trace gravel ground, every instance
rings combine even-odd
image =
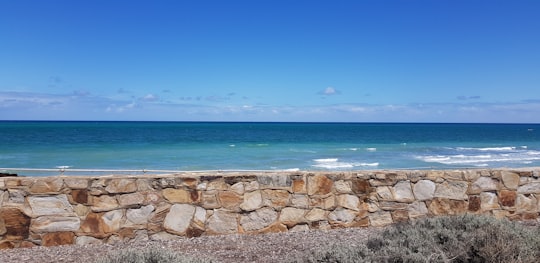
[[[330,230],[314,230],[303,232],[294,232],[254,235],[237,235],[209,236],[194,238],[185,238],[167,242],[156,241],[133,243],[122,243],[111,245],[100,245],[44,247],[24,248],[5,250],[0,250],[0,262],[5,263],[24,263],[82,262],[93,262],[99,257],[118,250],[128,248],[143,248],[149,246],[159,246],[198,258],[213,258],[220,262],[277,262],[319,249],[329,244],[347,244],[365,241],[369,236],[381,231],[381,228],[353,228]]]

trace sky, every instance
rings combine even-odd
[[[0,120],[129,120],[152,121],[246,121],[325,122],[451,122],[540,123],[540,1],[460,0],[365,0],[349,1],[253,0],[249,1],[137,0],[45,0],[0,0]]]

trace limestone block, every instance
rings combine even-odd
[[[58,193],[61,189],[64,183],[63,179],[58,177],[49,177],[47,178],[40,178],[34,181],[29,188],[29,192],[32,193],[37,194],[54,193]]]
[[[415,198],[412,191],[411,184],[409,180],[405,180],[407,181],[402,181],[398,182],[395,186],[391,188],[391,191],[393,195],[393,199],[398,202],[413,202]]]
[[[199,198],[197,191],[190,191],[182,189],[179,189],[167,188],[162,191],[162,193],[165,199],[172,203],[187,203],[187,204],[191,203],[196,202]]]
[[[291,199],[291,203],[293,207],[300,208],[308,208],[309,204],[308,198],[306,195],[298,194],[293,194]]]
[[[465,170],[463,173],[464,179],[469,182],[472,182],[477,180],[481,175],[478,171],[472,170]]]
[[[516,200],[515,209],[516,207],[516,212],[520,213],[527,212],[538,212],[538,204],[537,199],[534,195],[530,195],[518,194]]]
[[[515,190],[519,187],[520,183],[520,178],[519,174],[512,172],[506,171],[502,171],[501,176],[502,181],[505,187],[509,188],[507,189]]]
[[[238,217],[236,213],[226,211],[226,210],[219,209],[214,211],[214,213],[208,218],[207,229],[209,233],[216,234],[229,234],[238,232],[237,217]]]
[[[328,194],[332,191],[333,185],[333,181],[324,175],[317,175],[313,176],[309,176],[308,179],[308,186],[307,184],[308,195],[324,195]]]
[[[263,203],[263,205],[268,206],[275,208],[280,209],[284,207],[289,203],[289,199],[290,195],[288,191],[284,190],[272,190],[268,189],[262,191]]]
[[[108,193],[131,193],[137,191],[137,184],[135,179],[120,178],[118,179],[111,179],[106,186],[105,189]]]
[[[7,191],[1,191],[0,189],[0,209],[3,205],[5,201],[6,202],[8,200],[9,194]]]
[[[67,187],[67,188],[74,189],[84,189],[88,188],[89,184],[89,180],[87,179],[75,177],[67,177],[69,178],[64,178],[64,182]]]
[[[0,236],[4,235],[7,231],[5,223],[3,218],[0,218]]]
[[[506,218],[509,214],[509,211],[505,210],[493,210],[492,213],[494,217],[498,219],[502,219]]]
[[[194,178],[182,178],[182,185],[188,187],[190,189],[196,189],[196,188],[198,184],[198,178],[196,177]]]
[[[30,230],[36,233],[52,232],[71,231],[78,231],[81,223],[78,217],[54,216],[41,216],[31,221]]]
[[[359,207],[360,201],[358,197],[354,195],[347,194],[337,195],[337,205],[342,207],[356,211],[359,211]]]
[[[118,195],[117,198],[118,202],[121,207],[127,207],[141,205],[144,203],[145,198],[141,193],[137,192],[134,193]]]
[[[17,240],[22,240],[28,238],[29,234],[30,218],[23,213],[17,208],[9,207],[0,208],[0,222],[2,225],[3,231],[5,235],[8,239]]]
[[[202,182],[198,184],[196,188],[196,190],[203,191],[207,190],[208,183],[206,182]]]
[[[336,181],[334,185],[335,188],[338,193],[351,193],[352,191],[352,186],[350,181],[338,180],[340,181]]]
[[[496,194],[495,193],[487,192],[482,192],[481,194],[480,192],[481,207],[482,211],[488,211],[496,209],[500,209],[499,201]]]
[[[6,185],[4,179],[5,178],[0,178],[0,190],[4,190],[6,189]]]
[[[218,200],[217,193],[217,191],[204,191],[201,195],[201,202],[202,206],[206,209],[211,209],[220,208],[221,206]]]
[[[328,214],[328,218],[331,224],[349,224],[353,222],[356,217],[358,213],[358,212],[352,210],[341,208],[337,208],[337,209],[333,211]]]
[[[91,205],[91,210],[95,212],[110,211],[118,208],[119,206],[117,199],[113,196],[106,195],[102,195],[100,196],[92,196],[91,200],[92,206]]]
[[[420,180],[414,185],[413,189],[414,195],[418,201],[421,201],[433,199],[436,187],[436,185],[433,181],[427,180]]]
[[[300,224],[302,225],[297,225],[290,229],[289,232],[304,232],[309,231],[309,226],[305,224]]]
[[[115,210],[104,213],[102,217],[103,225],[103,231],[106,233],[110,233],[115,232],[119,230],[121,226],[123,217],[124,214],[122,210]]]
[[[463,181],[446,181],[442,183],[437,185],[435,192],[434,197],[441,198],[446,198],[454,200],[466,200],[467,198],[466,192],[467,192],[468,187],[468,183]]]
[[[103,241],[94,237],[88,236],[78,236],[80,237],[76,237],[75,244],[78,245],[98,245],[103,244]]]
[[[208,181],[207,189],[205,189],[210,191],[213,190],[227,190],[229,189],[229,185],[222,179],[224,178],[220,178],[220,179],[213,180],[209,182]]]
[[[499,192],[499,200],[502,206],[511,207],[513,207],[515,204],[516,199],[517,195],[515,191],[506,190],[502,190],[500,191]]]
[[[163,224],[166,231],[170,233],[181,235],[185,234],[186,231],[190,225],[195,213],[196,208],[192,205],[186,204],[174,204],[171,208],[165,219]]]
[[[192,222],[201,227],[204,227],[206,222],[207,212],[204,208],[197,206],[195,212],[193,220],[194,221]]]
[[[243,182],[239,182],[234,184],[230,187],[230,189],[231,191],[239,195],[243,195],[245,192],[244,184]]]
[[[255,191],[260,189],[260,185],[259,185],[258,181],[252,181],[244,184],[244,188],[246,192],[250,192]]]
[[[37,217],[46,215],[67,216],[75,216],[73,209],[67,198],[65,194],[49,196],[30,196],[27,198],[29,206],[31,210],[31,217]]]
[[[161,202],[162,201],[162,197],[159,193],[155,192],[146,192],[145,195],[145,199],[143,203],[146,204],[157,204]]]
[[[538,182],[534,183],[529,183],[518,187],[517,189],[517,193],[520,194],[529,194],[540,193],[540,183]]]
[[[137,190],[139,192],[150,191],[154,190],[152,187],[151,183],[149,179],[143,178],[145,179],[138,179],[136,180]]]
[[[379,209],[378,203],[376,202],[371,201],[367,201],[366,203],[368,212],[372,213],[378,211]]]
[[[27,192],[22,189],[8,189],[8,193],[9,195],[7,203],[10,204],[24,204],[25,202],[25,198],[28,194]]]
[[[488,177],[479,177],[478,179],[471,184],[469,191],[470,194],[478,194],[482,192],[498,190],[498,180]]]
[[[128,209],[126,212],[126,217],[129,223],[137,225],[146,224],[147,224],[150,217],[155,208],[153,205],[148,205],[142,207],[138,209]]]
[[[240,206],[241,209],[245,211],[252,211],[261,208],[263,204],[262,194],[260,190],[256,191],[250,192],[244,194],[244,200],[242,204]]]
[[[418,201],[417,201],[408,205],[408,214],[411,219],[412,219],[425,216],[428,214],[428,210],[427,207],[424,202]]]
[[[468,202],[461,200],[456,200],[445,198],[435,198],[429,202],[428,208],[431,214],[436,215],[456,215],[465,213],[468,209]]]
[[[381,212],[370,213],[368,217],[369,217],[369,219],[371,226],[378,227],[380,227],[388,225],[393,223],[393,220],[390,212],[385,212],[381,211]]]
[[[394,201],[394,198],[389,186],[380,186],[376,188],[376,191],[379,198],[379,200],[386,201]]]
[[[382,210],[402,210],[407,208],[409,204],[405,203],[396,202],[380,201],[378,207]]]
[[[275,174],[273,175],[269,175],[271,176],[265,175],[257,176],[257,180],[262,187],[266,188],[270,187],[271,188],[287,188],[292,186],[292,182],[291,177],[287,174]]]
[[[299,223],[304,223],[305,221],[304,215],[306,214],[306,210],[297,208],[287,207],[283,209],[282,209],[280,214],[279,221],[284,224],[291,227]]]
[[[274,209],[267,207],[260,209],[244,215],[240,215],[240,224],[245,231],[253,231],[262,229],[270,225],[276,221],[278,214]]]
[[[310,222],[312,222],[326,220],[329,212],[319,208],[314,208],[308,212],[305,216],[306,220]]]
[[[52,233],[47,233],[42,236],[42,246],[46,246],[46,247],[50,246],[69,245],[74,244],[75,238],[75,234],[72,232],[56,232]]]
[[[444,178],[448,180],[456,180],[458,181],[463,180],[463,171],[459,170],[454,170],[456,171],[444,171]]]
[[[218,195],[219,201],[222,207],[229,210],[234,211],[240,211],[240,206],[243,202],[243,197],[240,195],[234,192],[230,191],[222,191],[218,193]]]

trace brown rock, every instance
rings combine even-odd
[[[292,185],[292,191],[295,193],[307,193],[306,184],[304,179],[302,178],[298,179],[293,180]]]
[[[465,213],[468,209],[468,202],[461,200],[454,200],[446,198],[435,198],[429,203],[428,208],[430,212],[434,215],[456,215]]]
[[[511,207],[513,207],[515,204],[516,199],[517,195],[515,191],[505,190],[501,190],[499,193],[499,200],[502,206]]]
[[[58,193],[62,187],[64,183],[62,178],[54,177],[49,177],[47,178],[41,178],[36,180],[29,188],[29,192],[32,193]]]
[[[68,188],[73,189],[84,189],[88,188],[89,182],[89,180],[76,177],[72,177],[68,178],[64,178],[64,182]]]
[[[479,211],[481,207],[481,200],[479,196],[477,195],[472,195],[474,196],[469,196],[469,200],[468,211],[475,212]]]
[[[88,193],[87,189],[75,189],[71,191],[71,193],[72,201],[76,204],[88,204]]]
[[[279,223],[276,223],[259,231],[257,232],[261,234],[272,233],[287,232],[287,226],[284,225]]]
[[[106,195],[102,195],[100,196],[92,196],[91,201],[92,199],[92,203],[91,210],[95,212],[110,211],[118,208],[119,206],[117,199],[113,196]]]
[[[122,178],[120,179],[111,179],[108,183],[105,189],[108,193],[129,193],[137,191],[137,187],[136,180],[134,179],[128,179]]]
[[[495,193],[487,192],[482,192],[480,195],[481,203],[481,207],[482,211],[487,211],[496,209],[500,209],[499,201],[496,194]]]
[[[16,247],[15,242],[7,240],[1,240],[0,243],[0,250],[5,249],[11,249]]]
[[[47,233],[43,235],[42,240],[42,245],[47,247],[50,246],[67,245],[74,244],[75,238],[75,234],[72,232],[56,232],[52,233]]]
[[[393,222],[397,223],[401,222],[405,222],[409,220],[408,210],[396,210],[395,211],[391,211],[391,217],[392,215]]]
[[[90,236],[97,237],[103,237],[105,236],[104,231],[104,223],[102,218],[103,214],[104,213],[89,213],[81,224],[80,229],[81,232],[85,233]]]
[[[282,190],[271,190],[267,189],[269,190],[263,190],[262,193],[263,201],[264,205],[279,209],[284,207],[289,203],[289,199],[290,195],[288,191]]]
[[[196,190],[187,190],[181,189],[165,188],[162,193],[165,199],[172,203],[185,203],[190,204],[197,201],[199,198],[198,194]]]
[[[332,191],[333,185],[333,181],[324,175],[314,175],[316,176],[312,176],[308,177],[308,194],[311,195],[324,195],[328,194]]]
[[[218,193],[218,195],[219,201],[222,207],[228,210],[239,211],[240,211],[240,205],[243,201],[243,197],[233,192],[227,191],[222,191]]]
[[[0,218],[4,223],[5,232],[5,236],[7,239],[18,240],[26,239],[29,236],[30,218],[24,214],[17,208],[10,208],[6,207],[4,208],[0,208]]]
[[[369,219],[371,226],[380,227],[388,225],[393,223],[393,221],[392,216],[390,212],[377,212],[375,213],[370,213],[369,215]]]

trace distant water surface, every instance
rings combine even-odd
[[[458,168],[467,167],[517,167],[540,166],[540,124],[424,124],[380,123],[240,123],[218,122],[34,122],[0,121],[0,168],[50,168],[67,167],[75,169],[141,169],[184,170],[329,170]]]

